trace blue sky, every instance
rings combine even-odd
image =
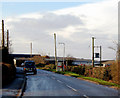
[[[82,1],[84,2],[3,2],[2,5],[2,16],[5,17],[17,15],[36,12],[41,12],[52,11],[60,9],[74,7],[79,6],[85,4],[94,3],[92,2],[86,2]],[[103,0],[94,0],[94,2],[98,2]]]
[[[23,14],[27,13],[40,12],[51,11],[63,8],[65,8],[77,6],[83,4],[83,3],[78,2],[80,3],[72,2],[66,2],[68,3],[63,2],[57,3],[59,2],[54,3],[56,2],[18,2],[20,3],[16,2],[10,2],[6,3],[6,2],[2,4],[3,11],[1,12],[3,12],[3,16],[10,16]]]

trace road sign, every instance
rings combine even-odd
[[[62,62],[58,62],[58,71],[62,71]]]
[[[95,53],[95,58],[99,58],[99,53]]]

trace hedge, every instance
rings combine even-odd
[[[116,83],[118,83],[118,72],[117,63],[116,62],[112,64],[112,65],[104,67],[96,67],[92,68],[92,66],[86,66],[88,65],[84,66],[69,66],[64,70],[74,72],[80,75],[84,75],[84,76],[96,78],[101,79],[106,81],[110,81]]]
[[[104,67],[94,67],[94,69],[91,65],[87,66],[89,65],[85,65],[81,66],[82,65],[78,66],[69,66],[65,67],[65,71],[70,71],[80,75],[83,75],[87,77],[91,77],[101,79],[107,81],[114,82],[112,83],[117,83],[117,85],[119,81],[118,80],[118,71],[117,62],[114,62],[112,65]],[[54,64],[49,64],[51,65],[45,65],[44,68],[47,69],[55,69],[56,68]]]

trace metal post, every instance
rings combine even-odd
[[[66,59],[66,69],[68,72],[68,61]]]
[[[4,20],[2,20],[2,48],[4,48]]]
[[[101,47],[100,45],[100,67],[101,65],[101,59],[102,55],[101,50],[102,52]]]
[[[92,65],[94,68],[94,37],[92,37]]]
[[[63,70],[64,72],[64,67],[65,55],[65,43],[60,43],[58,44],[63,44],[64,45],[63,52]]]
[[[65,62],[64,64],[65,58],[65,43],[63,43],[64,47],[63,54],[63,72],[64,70],[64,66]]]
[[[7,30],[7,46],[9,52],[9,30]]]
[[[30,47],[31,51],[31,59],[32,57],[32,41],[30,44],[31,49]]]
[[[57,64],[57,55],[56,42],[56,34],[54,32],[54,36],[55,48],[55,59],[56,71],[58,71]]]

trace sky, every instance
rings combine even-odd
[[[61,42],[65,43],[65,56],[71,56],[81,58],[87,58],[91,59],[92,55],[92,37],[95,37],[95,46],[102,46],[102,59],[115,59],[116,57],[116,51],[113,50],[108,47],[116,48],[118,37],[118,0],[93,0],[84,0],[84,2],[79,0],[79,2],[52,2],[37,2],[28,2],[30,1],[24,2],[14,2],[14,0],[8,1],[10,0],[4,0],[7,2],[1,2],[0,5],[2,11],[1,15],[5,22],[5,30],[9,29],[10,33],[10,39],[12,44],[11,49],[12,53],[30,53],[30,44],[32,41],[33,49],[33,53],[44,55],[47,55],[54,56],[54,33],[56,33],[57,39],[57,55],[59,56],[63,56],[63,45],[58,44]],[[99,53],[99,48],[95,48],[95,53]]]

